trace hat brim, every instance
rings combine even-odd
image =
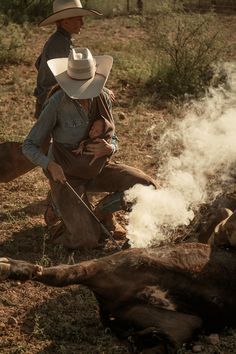
[[[113,58],[107,54],[102,56],[95,56],[93,57],[96,62],[96,72],[94,77],[88,80],[79,80],[71,78],[67,73],[68,62],[68,58],[57,58],[46,61],[55,78],[58,83],[67,95],[73,99],[86,99],[95,97],[99,96],[99,95],[105,84],[107,80],[111,70],[113,62]]]
[[[40,22],[38,26],[41,27],[53,24],[58,21],[66,18],[70,18],[79,16],[83,17],[84,16],[101,16],[103,15],[99,12],[95,10],[90,9],[92,10],[81,8],[76,7],[74,8],[70,8],[63,10],[57,12],[50,15],[45,19]]]

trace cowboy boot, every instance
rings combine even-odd
[[[50,191],[49,190],[47,197],[47,207],[44,213],[44,218],[45,222],[48,227],[49,228],[54,225],[58,223],[61,219],[60,214],[54,203],[53,203]]]
[[[123,193],[117,192],[119,193],[116,193],[110,194],[103,198],[97,205],[94,211],[94,212],[97,217],[104,225],[108,230],[109,231],[113,233],[113,237],[116,239],[120,239],[126,236],[126,231],[124,227],[117,221],[115,215],[113,214],[115,211],[122,210],[127,210],[124,203],[123,198]]]
[[[49,190],[47,197],[47,207],[44,213],[44,219],[48,229],[48,232],[49,236],[48,241],[53,244],[63,244],[62,240],[64,240],[65,239],[68,232],[60,216],[59,217],[59,212],[56,207],[52,200],[50,191]]]
[[[96,216],[107,229],[110,232],[112,232],[113,238],[118,240],[124,238],[126,235],[126,231],[124,227],[118,222],[114,214],[110,213],[104,213],[104,214],[97,210],[96,209],[95,214]]]

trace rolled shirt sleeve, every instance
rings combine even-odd
[[[114,134],[111,139],[110,143],[112,146],[112,150],[113,148],[112,154],[116,153],[118,150],[118,141],[119,141],[117,136],[118,135]],[[104,96],[107,102],[110,111],[112,114],[112,103],[110,98],[109,89],[108,90],[105,86],[103,89]]]
[[[34,125],[27,136],[23,144],[22,149],[23,153],[30,161],[36,165],[42,167],[45,171],[51,159],[42,152],[40,148],[47,139],[49,139],[56,124],[57,120],[57,115],[56,104],[52,98],[45,107],[39,118]]]

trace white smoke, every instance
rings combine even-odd
[[[161,182],[162,187],[157,189],[136,185],[126,193],[127,200],[135,203],[129,216],[129,223],[127,227],[128,237],[132,246],[137,247],[144,247],[165,240],[168,236],[165,232],[165,225],[174,228],[181,225],[186,225],[194,218],[194,210],[202,203],[207,201],[210,197],[215,196],[221,192],[221,183],[229,181],[230,172],[236,161],[236,65],[228,64],[225,68],[229,78],[227,88],[211,89],[206,97],[198,102],[192,102],[183,119],[176,119],[171,129],[165,132],[157,147],[158,156],[162,155],[165,160],[163,166],[157,175],[157,180]],[[174,147],[177,147],[178,151],[173,157]]]

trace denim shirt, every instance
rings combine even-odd
[[[39,118],[34,125],[23,143],[22,151],[29,160],[36,165],[40,166],[44,169],[47,169],[48,164],[53,158],[50,150],[48,156],[41,152],[40,147],[44,142],[44,141],[51,136],[54,141],[67,145],[76,147],[87,135],[90,121],[90,116],[83,109],[78,100],[73,100],[66,95],[63,90],[59,89],[53,96],[51,96],[44,108]],[[117,139],[115,134],[112,139],[113,149],[114,153],[117,149]]]

